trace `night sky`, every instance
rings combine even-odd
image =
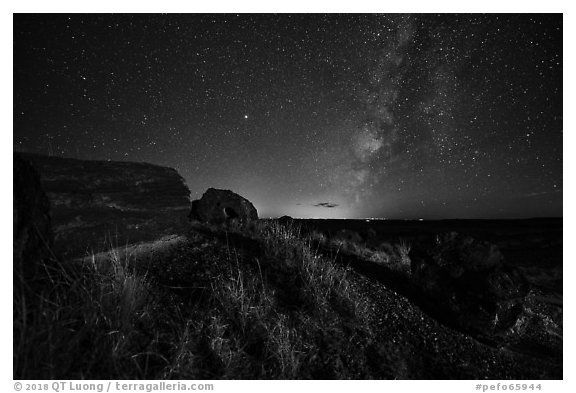
[[[562,94],[562,15],[382,15],[342,14],[248,15],[76,15],[14,15],[14,150],[86,159],[140,161],[173,167],[184,177],[195,199],[209,187],[230,189],[253,201],[261,217],[278,216],[348,218],[372,217],[405,219],[424,218],[511,218],[562,215],[562,151],[563,129]]]

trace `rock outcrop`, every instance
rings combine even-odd
[[[48,199],[41,186],[38,174],[31,165],[18,154],[14,154],[13,159],[13,269],[15,288],[20,283],[30,284],[46,276],[45,266],[51,255],[51,249],[53,241],[50,219],[50,208]]]
[[[251,202],[239,195],[229,190],[225,190],[209,188],[200,199],[192,202],[192,207],[189,216],[190,220],[195,220],[206,223],[222,224],[234,221],[245,223],[258,220],[257,210]]]
[[[40,174],[40,180],[50,202],[56,251],[65,257],[82,256],[87,252],[100,251],[111,246],[122,246],[128,243],[151,240],[162,236],[180,232],[187,228],[186,216],[190,205],[189,198],[190,193],[183,179],[175,169],[144,163],[101,161],[93,161],[32,155],[24,155],[32,164]]]
[[[453,232],[437,236],[435,242],[425,254],[411,253],[412,264],[411,268],[413,281],[442,311],[446,312],[455,323],[462,328],[494,342],[500,342],[510,338],[522,329],[522,317],[524,301],[529,289],[525,279],[514,269],[505,265],[503,256],[497,247],[491,243],[477,240]]]

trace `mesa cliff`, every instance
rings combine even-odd
[[[190,192],[183,179],[175,169],[144,163],[104,161],[94,161],[16,153],[31,164],[39,174],[41,185],[49,200],[55,252],[65,257],[81,256],[94,251],[141,241],[151,240],[160,236],[173,234],[187,227],[187,215],[190,209]]]

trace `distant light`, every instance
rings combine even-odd
[[[248,119],[248,115],[244,115],[244,118],[247,119]]]
[[[419,218],[418,221],[424,221],[424,219],[423,218]]]

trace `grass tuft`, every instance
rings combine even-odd
[[[81,263],[63,262],[52,283],[34,296],[14,295],[14,379],[20,379],[114,379],[299,378],[371,378],[373,370],[363,352],[375,341],[369,326],[370,308],[353,283],[350,270],[318,252],[318,239],[304,234],[297,224],[280,225],[276,222],[260,222],[247,229],[241,226],[197,227],[189,238],[189,244],[149,259],[146,263],[112,247],[105,259],[95,256]]]

